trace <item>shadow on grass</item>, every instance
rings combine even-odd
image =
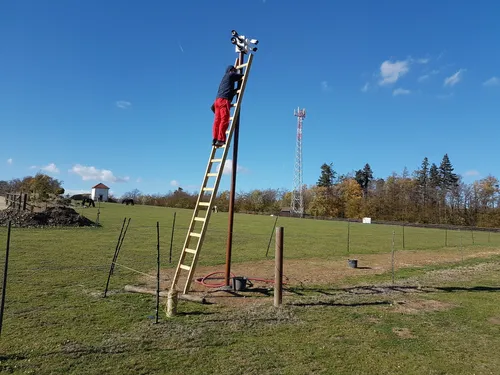
[[[223,292],[228,294],[232,296],[233,297],[241,298],[242,297],[249,297],[249,293],[257,293],[261,294],[265,296],[271,296],[270,290],[265,288],[248,288],[240,293],[236,291],[230,290],[216,291],[212,293],[219,292]],[[210,298],[220,298],[227,297],[227,295],[211,295],[207,297]],[[242,293],[246,293],[247,294],[242,294]]]
[[[181,316],[196,316],[207,315],[211,315],[215,314],[213,312],[195,311],[188,311],[184,312],[177,312],[176,315]]]
[[[477,286],[473,287],[436,287],[435,289],[446,292],[500,292],[500,287],[492,287],[480,286]]]
[[[388,301],[365,302],[353,303],[340,303],[334,302],[316,301],[318,302],[300,303],[290,303],[291,306],[300,306],[304,307],[319,306],[323,306],[346,307],[351,307],[372,306],[385,305],[389,305],[392,303]]]
[[[302,296],[312,293],[316,293],[324,295],[332,296],[343,293],[362,295],[379,295],[393,293],[423,293],[452,292],[500,292],[500,287],[475,286],[473,287],[442,287],[420,286],[411,285],[407,286],[390,285],[388,286],[360,286],[345,288],[287,288],[286,291]]]

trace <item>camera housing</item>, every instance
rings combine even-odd
[[[253,38],[247,38],[243,35],[239,35],[237,31],[232,29],[231,33],[232,35],[231,39],[231,43],[235,45],[235,48],[236,52],[248,53],[249,51],[253,52],[257,52],[257,47],[255,47],[259,42],[257,39]]]

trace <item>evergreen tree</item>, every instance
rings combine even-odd
[[[363,190],[364,197],[365,199],[367,198],[368,188],[370,183],[373,179],[373,173],[369,164],[367,163],[361,171],[361,169],[355,172],[355,179]]]
[[[429,185],[434,188],[436,188],[440,186],[441,184],[441,180],[438,168],[436,164],[434,163],[433,163],[430,168],[429,171]]]
[[[445,154],[441,162],[439,169],[439,173],[441,184],[441,188],[445,191],[449,191],[458,186],[459,177],[453,172],[454,169],[449,159],[448,154]]]
[[[421,167],[417,172],[417,176],[416,177],[420,192],[422,196],[424,205],[426,204],[427,198],[429,179],[429,162],[427,157],[425,157],[422,162]]]
[[[334,180],[336,176],[336,172],[333,169],[333,163],[328,164],[324,163],[321,167],[321,174],[318,180],[317,185],[317,186],[331,188],[333,185]]]

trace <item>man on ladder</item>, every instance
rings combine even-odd
[[[217,94],[216,99],[211,108],[215,115],[213,126],[213,137],[212,146],[220,147],[224,145],[226,141],[226,133],[230,119],[230,108],[235,92],[234,83],[243,78],[243,74],[238,73],[234,66],[231,65],[226,68],[226,71],[220,83]]]

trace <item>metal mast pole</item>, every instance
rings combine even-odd
[[[232,174],[230,191],[229,204],[228,231],[226,255],[225,276],[225,285],[229,287],[230,283],[231,258],[232,254],[232,238],[234,222],[234,212],[235,194],[236,184],[237,162],[238,152],[239,134],[240,116],[238,113],[238,117],[234,119],[233,147],[232,168]],[[240,51],[237,65],[242,65],[244,62],[244,53]],[[236,89],[240,89],[241,85],[241,81],[239,81]],[[241,106],[240,108],[240,114],[241,112]]]
[[[292,204],[291,210],[292,214],[303,217],[304,213],[303,192],[302,157],[302,134],[303,120],[306,116],[306,110],[298,108],[297,110],[294,110],[294,116],[298,117],[297,124],[297,129],[296,150],[294,170],[294,187],[292,193]]]
[[[232,241],[234,222],[234,209],[236,184],[237,164],[239,136],[239,131],[241,108],[241,103],[239,115],[234,120],[233,124],[234,128],[233,139],[232,174],[229,202],[228,231],[226,254],[225,277],[225,285],[230,286],[231,261],[232,251]],[[254,52],[258,49],[255,47],[249,46],[249,44],[258,44],[258,40],[245,38],[245,36],[241,36],[233,29],[231,41],[235,46],[235,51],[239,54],[237,65],[241,65],[244,64],[244,55],[250,51]],[[241,79],[236,86],[238,91],[241,87]]]

